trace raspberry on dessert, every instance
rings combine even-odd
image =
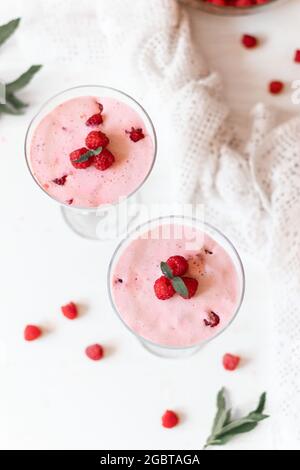
[[[27,341],[31,341],[35,340],[41,336],[42,332],[40,328],[38,326],[34,325],[28,325],[25,327],[24,334],[24,339]]]
[[[92,158],[92,157],[88,159],[85,161],[79,163],[75,161],[79,160],[82,155],[88,152],[88,149],[84,147],[85,148],[78,149],[70,153],[69,157],[72,164],[76,169],[84,169],[88,168],[91,164],[93,159]]]
[[[68,200],[65,202],[69,205],[72,205],[74,201],[74,199],[72,198]]]
[[[78,312],[77,307],[72,301],[64,306],[61,307],[61,310],[64,316],[69,319],[71,320],[75,319],[78,315]]]
[[[258,42],[257,38],[251,35],[245,34],[242,37],[242,44],[247,48],[253,48],[257,46]]]
[[[168,266],[172,269],[173,276],[182,276],[187,272],[188,268],[188,263],[186,259],[182,256],[173,256],[168,259],[167,262]]]
[[[54,178],[56,179],[52,180],[52,182],[58,185],[63,186],[66,182],[67,176],[69,175],[63,175],[63,176],[59,178]]]
[[[115,157],[114,156],[108,149],[104,149],[101,153],[95,156],[94,159],[93,163],[94,165],[98,170],[103,171],[107,170],[115,161]]]
[[[104,355],[104,350],[102,346],[98,344],[94,344],[89,346],[88,346],[85,351],[86,354],[88,358],[89,358],[92,360],[97,361],[102,359]]]
[[[170,280],[164,276],[161,276],[160,278],[155,281],[154,288],[155,294],[158,299],[162,300],[166,300],[172,297],[175,293],[175,289],[174,289]]]
[[[198,288],[198,282],[196,279],[188,277],[183,277],[182,279],[184,283],[187,288],[188,292],[188,296],[182,298],[188,299],[192,298],[195,294]]]
[[[223,360],[222,361],[224,369],[230,371],[234,371],[238,366],[240,362],[240,357],[238,356],[227,353],[223,356]]]
[[[172,428],[176,426],[179,422],[179,418],[177,414],[174,411],[168,410],[163,414],[162,419],[162,426],[166,428]]]
[[[283,82],[279,81],[271,81],[269,84],[269,92],[272,94],[280,94],[283,90],[284,86]]]
[[[103,118],[101,113],[98,113],[93,115],[86,121],[86,125],[90,127],[97,126],[103,123]]]
[[[99,110],[100,115],[102,113],[104,108],[102,104],[103,103],[97,102],[97,103]]]
[[[109,138],[103,132],[99,131],[91,131],[87,136],[85,140],[85,142],[86,146],[90,149],[95,150],[100,147],[101,147],[105,148],[109,143]]]
[[[297,63],[300,63],[300,49],[299,49],[295,51],[294,61]]]
[[[129,134],[130,138],[133,142],[137,142],[142,139],[146,137],[145,136],[143,132],[142,128],[137,128],[131,127],[131,129],[130,131],[126,130],[125,131],[126,134]]]
[[[203,320],[206,326],[210,326],[212,328],[217,326],[220,322],[220,318],[217,314],[212,311],[208,313],[208,319],[205,319]]]

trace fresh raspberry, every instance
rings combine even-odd
[[[273,81],[269,83],[269,92],[272,94],[280,94],[282,91],[284,87],[284,86],[283,82],[279,81]]]
[[[129,134],[130,138],[133,142],[137,142],[142,139],[146,137],[145,136],[143,132],[142,128],[137,128],[131,127],[131,131],[125,130],[125,133],[128,134]]]
[[[296,50],[295,53],[294,60],[296,63],[300,63],[300,49],[298,50]]]
[[[107,169],[115,162],[115,158],[113,154],[107,149],[104,149],[100,154],[95,156],[94,159],[94,165],[97,169],[101,171],[105,171]]]
[[[103,118],[101,113],[98,113],[93,115],[86,121],[86,125],[91,127],[101,125],[103,121]]]
[[[235,6],[239,8],[244,8],[251,7],[252,5],[252,0],[236,0],[234,7]]]
[[[167,262],[168,266],[172,269],[173,276],[182,276],[187,272],[188,268],[188,264],[187,260],[184,257],[176,255],[178,256],[173,256],[168,259]]]
[[[214,1],[210,2],[217,6],[223,7],[226,6],[226,0],[212,0]]]
[[[70,153],[69,157],[72,164],[76,169],[84,169],[88,168],[91,164],[93,159],[91,158],[93,157],[90,158],[86,161],[80,163],[76,163],[76,159],[77,161],[84,153],[88,152],[88,149],[84,147],[85,148],[78,149]]]
[[[240,361],[240,357],[228,353],[223,356],[223,365],[226,370],[230,371],[234,371],[238,366]]]
[[[61,307],[61,310],[64,316],[69,319],[72,320],[76,318],[78,314],[77,306],[72,302],[68,303],[70,304],[66,304],[66,305]]]
[[[173,411],[169,410],[167,410],[162,417],[162,426],[166,428],[172,428],[176,426],[179,422],[179,418],[177,414]]]
[[[105,148],[109,143],[109,139],[103,132],[99,131],[91,131],[87,136],[85,142],[86,146],[90,149],[96,150],[97,148],[101,147]]]
[[[37,326],[33,325],[28,325],[25,327],[24,334],[24,339],[27,341],[31,341],[35,340],[40,337],[42,333],[41,329]]]
[[[88,346],[85,351],[86,355],[92,360],[97,361],[102,359],[104,355],[104,350],[102,346],[98,344],[94,344],[89,346]]]
[[[69,175],[63,175],[63,176],[59,178],[55,178],[53,181],[52,179],[53,183],[54,183],[58,185],[63,186],[66,182],[67,176]]]
[[[220,317],[215,313],[211,311],[211,312],[208,313],[208,319],[204,319],[204,322],[206,326],[210,326],[212,328],[217,326],[220,322]]]
[[[195,294],[198,288],[198,282],[196,279],[188,277],[183,277],[182,279],[188,290],[188,297],[184,297],[185,299],[189,299],[193,297]]]
[[[258,42],[257,38],[251,35],[245,34],[242,37],[242,44],[247,48],[253,48],[257,46]]]
[[[155,294],[157,298],[161,300],[165,300],[171,298],[175,294],[175,290],[170,280],[164,276],[161,276],[160,278],[155,281],[154,288]]]

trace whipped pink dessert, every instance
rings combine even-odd
[[[68,100],[59,105],[43,118],[36,128],[31,141],[29,163],[33,175],[41,187],[51,196],[62,203],[78,207],[95,208],[104,204],[110,204],[118,202],[119,198],[127,196],[134,192],[143,182],[147,176],[152,166],[154,157],[154,143],[141,116],[137,111],[124,102],[108,97],[83,96]],[[106,135],[107,140],[95,140],[95,134]],[[91,155],[84,160],[84,152],[89,150]],[[87,141],[87,136],[91,132],[95,133]]]
[[[153,229],[133,240],[122,251],[114,266],[111,278],[111,292],[113,301],[120,316],[126,325],[135,333],[143,338],[161,346],[186,347],[196,345],[218,334],[233,318],[240,304],[242,293],[242,282],[232,259],[225,249],[208,235],[193,227],[174,225],[162,225],[157,229]],[[191,298],[185,298],[170,288],[170,280],[161,272],[161,261],[165,262],[175,256],[179,264],[169,262],[174,272],[177,268],[185,274],[181,278],[187,286]],[[171,237],[165,240],[161,235],[166,228],[171,231]],[[182,237],[178,240],[174,235],[174,229],[178,233],[182,230]],[[190,246],[190,240],[195,238],[195,242]]]

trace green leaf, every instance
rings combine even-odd
[[[15,109],[20,110],[23,108],[28,106],[27,104],[22,101],[14,95],[12,94],[10,94],[6,96],[6,101],[12,105]]]
[[[89,150],[83,154],[76,160],[74,160],[74,163],[82,163],[87,161],[93,156],[97,155],[101,153],[103,149],[103,147],[98,147],[97,149],[93,150]]]
[[[217,399],[217,412],[214,421],[212,430],[212,434],[217,434],[222,428],[225,422],[227,416],[226,409],[226,403],[225,399],[224,394],[225,389],[223,388],[218,392]]]
[[[233,432],[230,432],[224,435],[214,439],[207,442],[206,446],[213,445],[223,445],[230,441],[233,438],[239,434],[241,434],[246,433],[251,431],[257,427],[257,423],[248,423],[243,425],[242,425],[237,429]]]
[[[259,402],[257,408],[255,410],[256,413],[262,413],[264,411],[266,400],[266,392],[263,392],[259,399]]]
[[[173,273],[171,269],[167,263],[166,262],[162,262],[161,261],[160,266],[162,272],[167,278],[172,279],[173,277]]]
[[[178,293],[183,297],[186,298],[188,298],[188,290],[182,278],[178,277],[174,277],[171,281],[174,289]]]
[[[19,115],[23,112],[17,109],[16,109],[8,103],[4,104],[0,104],[0,113],[10,114],[11,115]]]
[[[7,84],[6,85],[6,92],[8,95],[13,93],[21,89],[27,85],[31,80],[36,73],[41,69],[42,65],[32,65],[28,70],[15,80],[14,81]]]
[[[0,45],[4,43],[14,32],[17,28],[20,22],[20,18],[17,18],[1,26],[0,27]]]

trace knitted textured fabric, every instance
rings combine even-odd
[[[34,6],[30,9],[31,2],[26,2],[23,44],[37,60],[40,44],[48,44],[43,50],[43,62],[54,60],[58,63],[89,63],[100,67],[108,63],[116,84],[114,60],[123,72],[118,83],[121,89],[126,80],[126,89],[134,88],[136,97],[140,96],[154,118],[160,144],[160,159],[166,159],[172,153],[174,173],[174,188],[184,201],[202,202],[205,206],[206,219],[230,236],[239,249],[243,249],[264,261],[272,274],[274,304],[273,315],[273,363],[276,367],[270,394],[273,402],[273,423],[279,447],[287,449],[300,446],[300,421],[297,414],[300,409],[300,326],[299,322],[300,250],[299,218],[300,214],[300,119],[294,119],[277,127],[275,114],[259,103],[254,110],[251,137],[248,142],[241,142],[238,131],[232,124],[229,107],[223,100],[221,82],[217,74],[210,74],[191,41],[189,23],[184,9],[174,0],[108,0],[74,2],[55,0],[41,3],[44,25],[39,24]],[[38,33],[39,45],[35,39]]]

